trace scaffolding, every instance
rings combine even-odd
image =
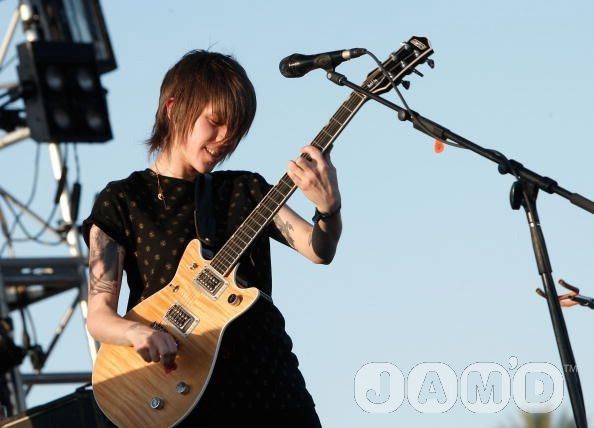
[[[77,372],[47,373],[43,371],[44,365],[57,343],[64,329],[71,319],[75,309],[79,306],[85,330],[91,362],[94,363],[98,346],[86,329],[88,284],[87,259],[82,245],[80,232],[74,223],[71,195],[73,189],[66,176],[65,160],[60,145],[56,143],[48,143],[49,157],[54,179],[58,186],[59,192],[57,196],[63,225],[59,229],[48,227],[47,231],[62,239],[69,252],[69,256],[59,257],[16,257],[13,250],[10,258],[0,258],[0,319],[6,327],[7,332],[6,336],[11,339],[11,314],[24,308],[29,305],[67,290],[76,290],[76,296],[65,311],[46,350],[31,352],[33,373],[23,373],[17,364],[5,374],[5,391],[9,396],[9,400],[0,413],[0,418],[17,414],[27,409],[26,396],[35,384],[88,383],[91,378],[91,372]],[[23,24],[26,39],[30,41],[35,40],[36,34],[32,24],[33,14],[27,1],[20,1],[10,21],[6,34],[0,46],[0,68],[3,62],[19,21]],[[33,211],[24,203],[0,186],[0,198],[18,208],[22,214],[47,227],[46,221]],[[25,126],[20,126],[0,137],[0,150],[30,137],[30,129]],[[11,237],[0,206],[0,231],[5,236],[7,248],[12,249]],[[10,88],[16,84],[7,84],[3,88]]]

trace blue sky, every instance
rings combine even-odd
[[[103,0],[102,5],[119,68],[103,77],[115,139],[107,144],[79,146],[83,189],[81,217],[90,211],[94,195],[110,180],[122,178],[148,164],[143,141],[149,135],[163,73],[185,52],[194,48],[209,48],[234,55],[245,67],[258,93],[258,113],[250,133],[223,168],[256,170],[273,183],[282,176],[286,163],[307,145],[351,92],[326,81],[323,71],[314,71],[299,79],[285,79],[278,71],[279,60],[292,53],[310,53],[364,46],[383,60],[412,35],[428,36],[434,46],[436,69],[421,68],[426,78],[413,77],[405,97],[412,108],[479,144],[499,150],[573,191],[594,199],[590,127],[594,111],[593,5],[586,1],[456,1],[296,2],[122,2]],[[360,368],[369,362],[390,362],[406,374],[422,362],[445,362],[460,376],[466,366],[476,362],[494,362],[506,366],[511,355],[521,363],[548,362],[561,367],[546,304],[533,290],[540,285],[524,214],[509,208],[508,194],[513,178],[499,175],[494,164],[471,153],[449,147],[440,155],[433,154],[432,141],[377,103],[367,103],[335,143],[332,159],[338,170],[343,203],[344,234],[335,261],[329,266],[316,266],[277,244],[273,248],[274,299],[284,314],[301,366],[324,426],[500,427],[517,421],[520,413],[513,402],[497,414],[473,414],[458,400],[448,413],[421,414],[406,402],[390,414],[367,414],[355,404],[353,379]],[[556,279],[562,278],[581,287],[584,294],[594,295],[592,216],[559,197],[541,193],[538,205]],[[589,416],[594,412],[592,312],[579,307],[564,311],[578,365]],[[28,196],[33,176],[35,142],[25,141],[0,151],[0,185],[24,201]],[[48,371],[91,369],[78,313],[48,363]],[[63,296],[31,307],[41,343],[46,345],[71,296]],[[39,191],[33,206],[41,214],[50,211],[54,190],[46,148],[42,147]],[[352,81],[360,83],[375,66],[371,59],[363,56],[339,67]],[[34,387],[28,404],[39,404],[71,392],[75,386]],[[66,249],[23,245],[17,248],[18,256],[66,255]],[[314,207],[298,193],[288,203],[308,219]],[[0,1],[0,27],[5,28],[17,1]],[[0,74],[0,82],[15,80],[14,63]],[[571,411],[567,396],[557,413]],[[20,28],[15,43],[22,39]]]

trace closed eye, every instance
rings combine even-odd
[[[209,123],[213,126],[221,126],[225,124],[215,116],[212,116],[208,118]]]

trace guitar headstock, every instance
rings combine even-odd
[[[426,37],[421,37],[413,36],[396,51],[392,53],[388,59],[381,64],[388,72],[394,85],[400,85],[404,77],[416,71],[416,67],[428,61],[430,67],[433,67],[433,61],[427,59],[433,52],[430,42]],[[392,83],[382,72],[378,67],[369,74],[362,86],[367,90],[375,94],[382,94],[390,90]]]

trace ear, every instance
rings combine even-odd
[[[170,121],[171,118],[171,110],[174,102],[174,98],[172,97],[166,101],[165,107],[166,105],[167,116]]]

